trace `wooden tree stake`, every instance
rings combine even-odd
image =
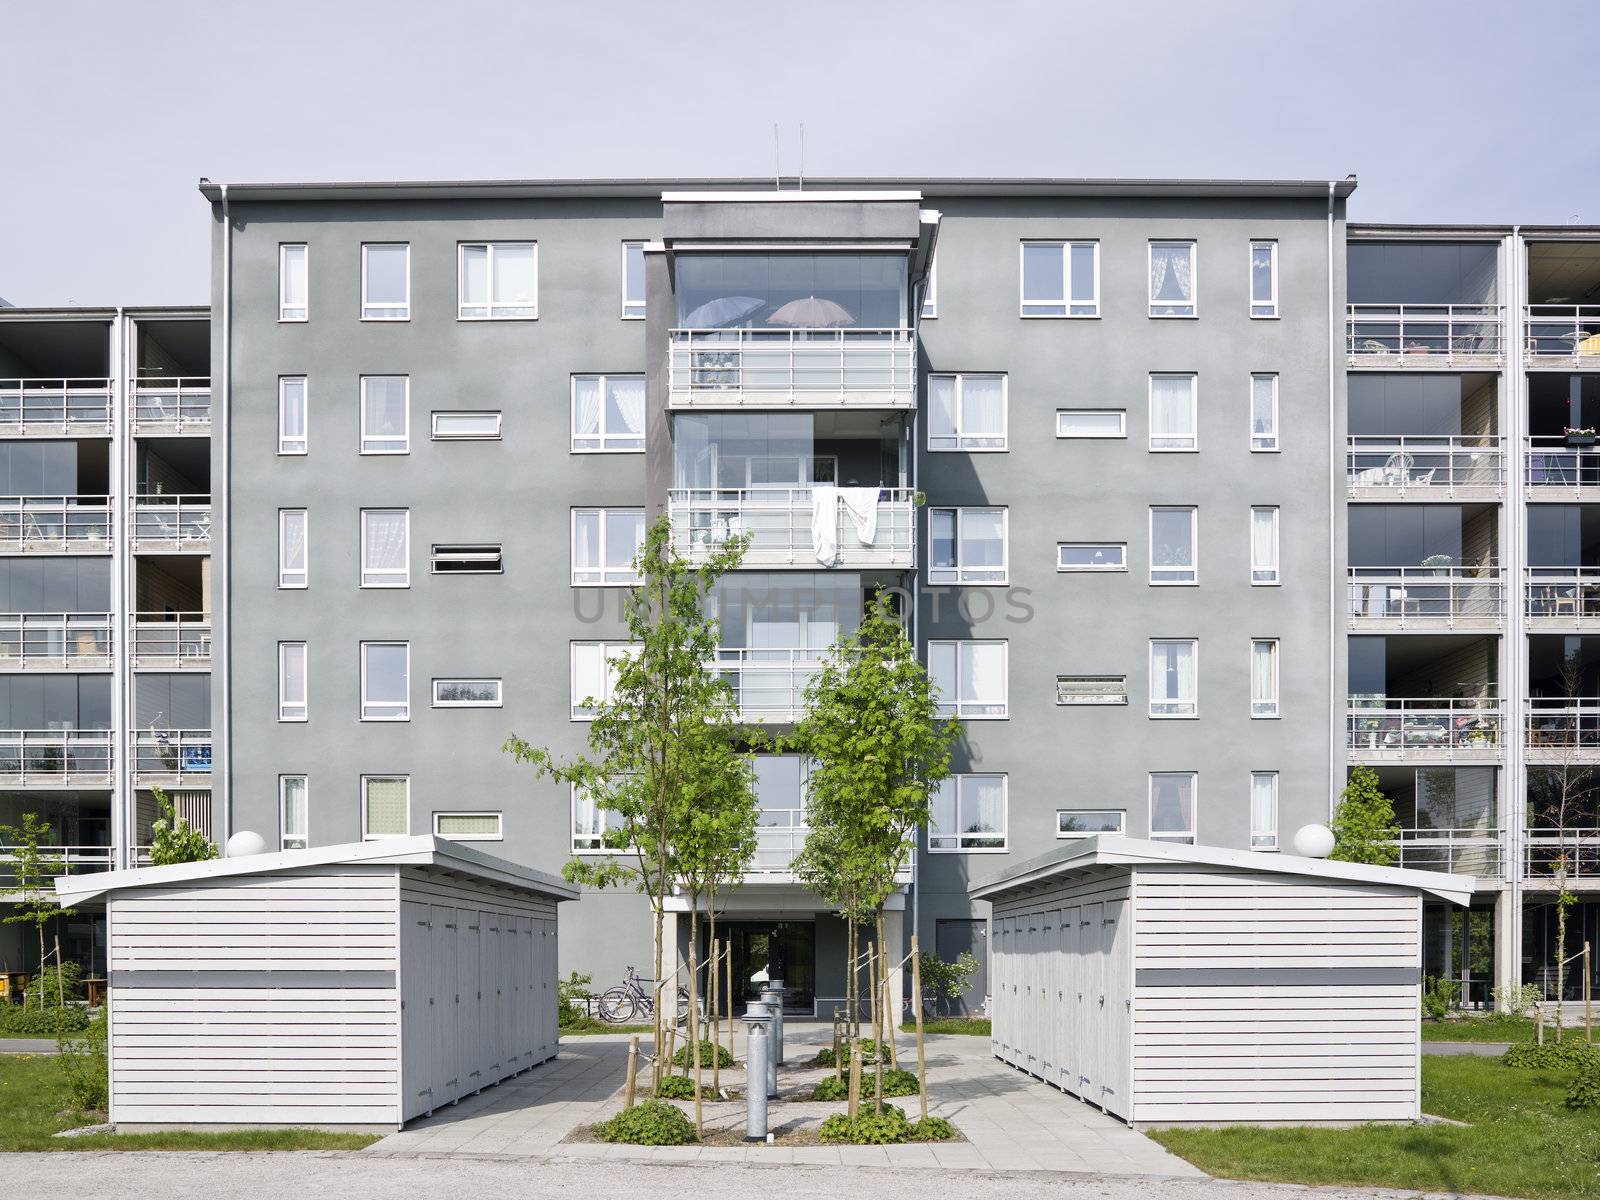
[[[926,1073],[919,944],[918,935],[914,932],[911,939],[911,957],[913,993],[912,1004],[914,1014],[918,1080],[919,1084],[920,1115],[925,1119],[928,1113]]]
[[[640,1039],[638,1035],[633,1035],[630,1039],[627,1062],[624,1109],[628,1110],[634,1107],[636,1095],[637,1065]]]
[[[1586,940],[1583,945],[1583,992],[1585,1015],[1585,1026],[1586,1040],[1592,1043],[1593,1039],[1591,993],[1591,944]]]
[[[851,1043],[851,1060],[848,1095],[848,1112],[852,1122],[858,1117],[860,1106],[862,1061],[861,1044],[858,1039]]]
[[[832,1045],[834,1076],[835,1082],[840,1082],[843,1076],[842,1047],[840,1034],[841,1020],[839,1009],[835,1009],[833,1014]]]

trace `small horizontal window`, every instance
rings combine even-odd
[[[1056,411],[1057,426],[1056,437],[1061,438],[1126,438],[1125,411],[1120,409],[1069,409]]]
[[[497,544],[452,544],[432,546],[432,574],[462,574],[502,573],[503,569],[502,548]]]
[[[493,678],[475,679],[433,679],[433,707],[502,707],[502,680]]]
[[[502,814],[498,812],[441,812],[434,814],[434,832],[435,836],[461,841],[485,840],[490,841],[502,840]]]
[[[1057,681],[1057,705],[1126,705],[1128,701],[1126,676],[1079,676],[1059,675]]]
[[[1121,810],[1058,810],[1056,837],[1066,839],[1077,838],[1099,833],[1120,834],[1124,832],[1125,812]]]
[[[500,438],[502,414],[498,411],[434,411],[431,415],[433,440],[471,440]]]
[[[1058,543],[1058,571],[1069,572],[1112,571],[1127,571],[1126,545],[1122,543]]]

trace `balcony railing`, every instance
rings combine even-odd
[[[136,551],[209,551],[211,535],[211,505],[209,495],[151,494],[134,497],[132,549]]]
[[[210,667],[212,655],[212,635],[210,617],[208,613],[137,613],[134,620],[132,643],[132,664],[134,668],[185,669],[206,669]]]
[[[113,640],[110,613],[0,613],[0,670],[41,670],[110,669]]]
[[[211,427],[211,390],[209,377],[178,377],[161,379],[141,379],[136,384],[130,413],[131,427],[134,433],[209,434]]]
[[[1373,696],[1351,697],[1347,714],[1347,747],[1353,757],[1390,759],[1437,758],[1493,759],[1498,756],[1502,738],[1502,713],[1498,698],[1408,699]]]
[[[211,778],[212,760],[212,735],[209,729],[184,729],[180,730],[141,730],[135,735],[133,774],[135,784],[194,785],[208,786]]]
[[[756,848],[751,862],[745,870],[746,881],[786,882],[792,879],[793,862],[803,847],[809,830],[804,810],[769,810],[763,809],[756,830]],[[908,854],[906,865],[894,876],[897,883],[909,883],[911,879],[910,858]]]
[[[103,378],[29,378],[25,379],[0,379],[0,437],[84,435],[111,435],[113,428],[111,380]]]
[[[1528,567],[1526,571],[1524,589],[1525,615],[1540,623],[1540,627],[1578,627],[1584,622],[1600,619],[1600,567]]]
[[[1347,311],[1347,348],[1349,365],[1362,367],[1409,368],[1435,370],[1443,366],[1498,365],[1503,355],[1503,306],[1492,304],[1421,305],[1417,304],[1350,304]]]
[[[110,787],[112,782],[112,749],[110,732],[103,730],[0,730],[0,784],[22,787]]]
[[[784,723],[796,721],[804,714],[804,690],[818,670],[828,650],[821,648],[743,648],[721,647],[709,669],[731,686],[741,719],[754,723]]]
[[[1526,353],[1535,366],[1577,365],[1584,360],[1600,360],[1600,305],[1543,304],[1524,306]]]
[[[1504,586],[1500,569],[1494,566],[1464,567],[1352,567],[1348,568],[1347,615],[1352,627],[1413,628],[1496,627],[1504,620]]]
[[[1600,878],[1600,828],[1586,827],[1569,827],[1561,830],[1531,828],[1526,831],[1524,843],[1524,874],[1530,879],[1549,879],[1564,871],[1568,879],[1593,881]]]
[[[1600,450],[1592,445],[1574,444],[1565,437],[1532,437],[1527,439],[1524,461],[1525,481],[1530,488],[1573,490],[1600,487]]]
[[[111,520],[109,498],[104,496],[0,496],[0,553],[47,552],[109,552]]]
[[[1431,499],[1465,492],[1498,494],[1504,483],[1503,450],[1498,436],[1350,436],[1347,440],[1347,482],[1352,491],[1365,488],[1382,489],[1386,497],[1391,493],[1402,495],[1413,491]]]
[[[791,407],[909,408],[914,405],[916,388],[915,337],[911,329],[674,329],[670,331],[669,386],[672,408]]]
[[[835,494],[832,518],[835,552],[825,561],[813,538],[813,512],[816,502],[812,487],[765,487],[745,489],[673,489],[669,494],[669,511],[677,551],[692,559],[703,559],[729,538],[749,533],[752,539],[742,563],[747,567],[792,566],[909,569],[914,563],[915,492],[901,488],[879,488],[870,543],[863,540],[854,514]]]
[[[37,848],[39,856],[49,862],[58,864],[62,875],[76,875],[111,870],[115,851],[110,846],[88,846],[42,845]],[[16,886],[15,856],[19,848],[0,845],[0,886]]]
[[[1501,839],[1496,829],[1402,829],[1399,845],[1400,858],[1397,865],[1404,868],[1470,875],[1495,880],[1503,875]]]
[[[1559,696],[1540,696],[1527,699],[1525,718],[1526,746],[1529,758],[1547,762],[1553,759],[1572,758],[1588,761],[1600,756],[1600,698]]]

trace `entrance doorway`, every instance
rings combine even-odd
[[[815,1011],[815,921],[772,920],[768,921],[718,921],[719,938],[725,934],[731,945],[735,1014],[742,1012],[744,1003],[759,998],[759,988],[750,983],[750,976],[765,969],[774,977],[781,976],[786,987],[785,1012],[810,1015]]]

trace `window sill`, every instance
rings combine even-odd
[[[468,317],[459,315],[456,319],[458,323],[483,324],[526,322],[537,321],[538,314],[527,316],[500,316]]]
[[[358,718],[361,723],[383,723],[387,724],[398,723],[408,723],[411,719],[409,715],[404,716],[378,717],[363,716]]]
[[[407,589],[411,586],[409,582],[400,582],[396,583],[361,583],[358,585],[360,590],[402,590]]]
[[[394,324],[407,323],[412,319],[408,316],[380,317],[372,317],[364,316],[360,318],[361,323],[382,324]]]
[[[1149,319],[1154,320],[1198,320],[1198,313],[1178,314],[1161,314],[1149,313]]]
[[[644,454],[647,450],[643,447],[626,449],[604,448],[585,448],[571,447],[569,453],[576,455],[608,455],[631,454]]]
[[[1009,579],[993,580],[969,580],[958,578],[936,577],[931,572],[927,579],[928,586],[957,587],[1004,587],[1009,586]]]
[[[1153,454],[1196,454],[1200,451],[1197,445],[1188,447],[1160,447],[1152,446],[1148,447],[1149,452]]]
[[[634,587],[639,586],[639,581],[609,582],[585,581],[573,580],[569,586],[576,588],[601,588],[610,589]]]
[[[1198,587],[1198,579],[1185,581],[1173,580],[1155,580],[1153,579],[1149,581],[1149,586],[1154,587]]]
[[[1199,716],[1198,712],[1186,714],[1168,714],[1148,713],[1149,720],[1165,721],[1176,720],[1197,720]]]
[[[305,324],[309,323],[309,317],[290,318],[280,317],[277,323],[282,324]]]
[[[1256,321],[1274,321],[1282,319],[1279,314],[1263,315],[1251,314],[1250,319]]]
[[[1250,446],[1250,452],[1257,454],[1276,454],[1282,452],[1280,447],[1264,447]]]
[[[952,453],[971,454],[994,453],[1006,453],[1010,450],[1008,445],[997,446],[938,448],[929,446],[927,449],[928,453]]]
[[[1024,320],[1065,321],[1092,321],[1102,319],[1102,315],[1097,312],[1092,314],[1038,314],[1020,313],[1019,317]]]
[[[1128,567],[1063,567],[1057,566],[1057,573],[1064,574],[1110,574],[1119,573],[1124,574],[1128,573]]]
[[[926,852],[932,855],[955,855],[960,854],[964,855],[983,854],[1010,854],[1009,847],[957,848],[939,848],[929,847]]]
[[[362,457],[392,457],[409,455],[410,451],[408,447],[407,449],[391,450],[359,450],[358,455]]]

